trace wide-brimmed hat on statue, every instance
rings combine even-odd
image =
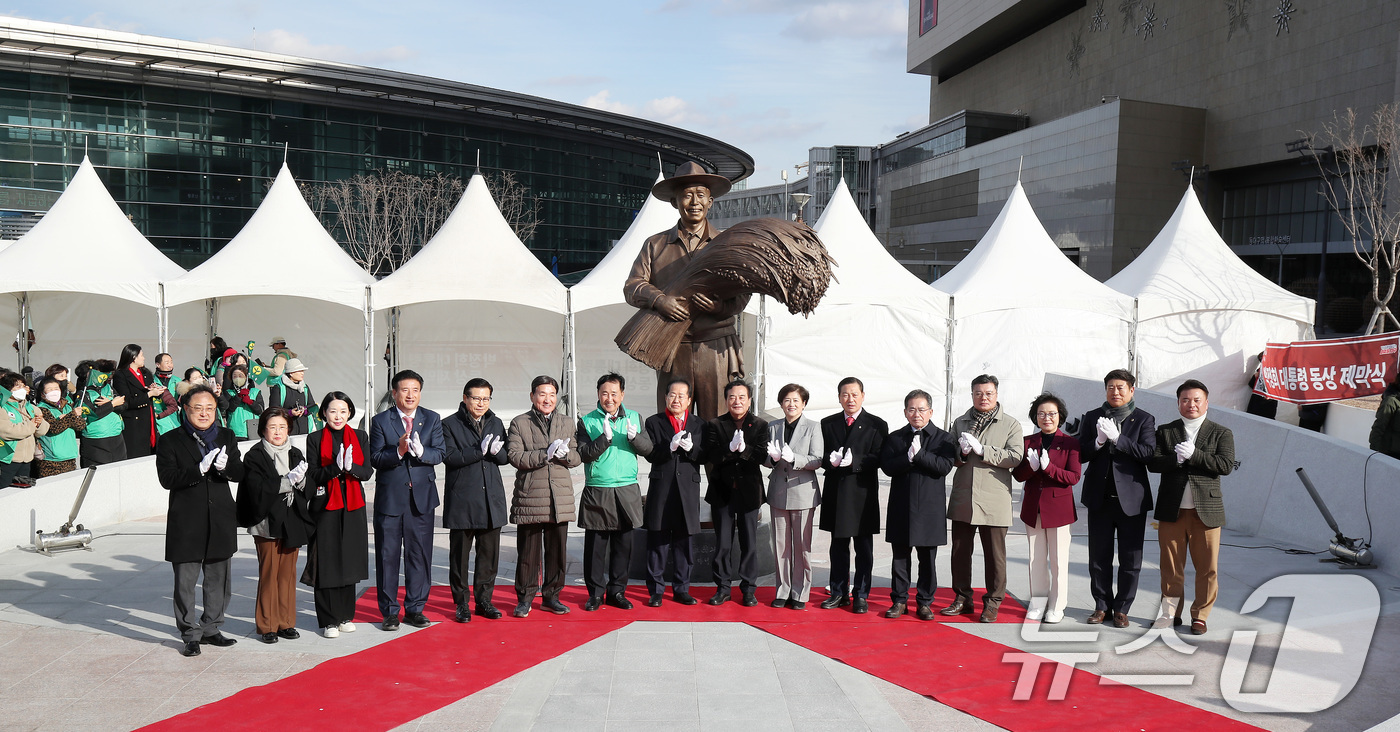
[[[651,192],[654,197],[670,203],[677,192],[692,186],[703,185],[710,190],[711,198],[717,198],[730,191],[732,182],[724,176],[708,173],[696,162],[687,162],[677,167],[673,176],[656,183]]]

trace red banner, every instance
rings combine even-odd
[[[1380,335],[1313,341],[1268,344],[1255,388],[1255,393],[1277,400],[1300,404],[1314,404],[1379,394],[1394,377],[1400,345],[1400,332]]]

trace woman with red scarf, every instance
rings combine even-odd
[[[352,400],[344,392],[332,391],[323,398],[318,414],[326,427],[307,436],[306,455],[311,465],[306,475],[306,489],[315,530],[308,546],[306,567],[301,578],[302,583],[313,587],[318,625],[327,639],[353,630],[356,583],[369,577],[367,513],[363,485],[373,474],[368,455],[369,438],[365,432],[348,426],[356,411]]]
[[[123,348],[113,380],[115,395],[125,397],[124,403],[116,407],[116,411],[121,414],[123,422],[122,434],[124,439],[127,459],[153,455],[157,434],[152,404],[165,392],[165,388],[156,382],[152,373],[145,366],[144,352],[138,344],[128,344]]]

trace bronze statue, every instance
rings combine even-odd
[[[730,180],[704,171],[697,163],[688,162],[678,167],[674,175],[654,185],[652,195],[673,205],[681,213],[677,226],[646,239],[623,288],[626,301],[640,310],[619,333],[615,341],[624,352],[657,370],[657,412],[664,412],[667,383],[678,376],[690,380],[696,413],[706,421],[727,410],[723,402],[723,384],[746,375],[737,319],[755,292],[773,296],[795,313],[810,313],[821,299],[831,279],[831,260],[815,233],[803,224],[774,219],[747,220],[719,234],[706,219],[713,200],[730,190]]]

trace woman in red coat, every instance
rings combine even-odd
[[[1020,517],[1027,527],[1030,558],[1029,562],[1031,604],[1026,618],[1055,624],[1063,620],[1068,592],[1068,562],[1071,539],[1070,527],[1077,518],[1072,487],[1080,480],[1081,466],[1078,441],[1058,429],[1068,411],[1062,399],[1046,392],[1033,400],[1029,415],[1041,431],[1025,438],[1025,457],[1013,472],[1013,477],[1025,483]]]

